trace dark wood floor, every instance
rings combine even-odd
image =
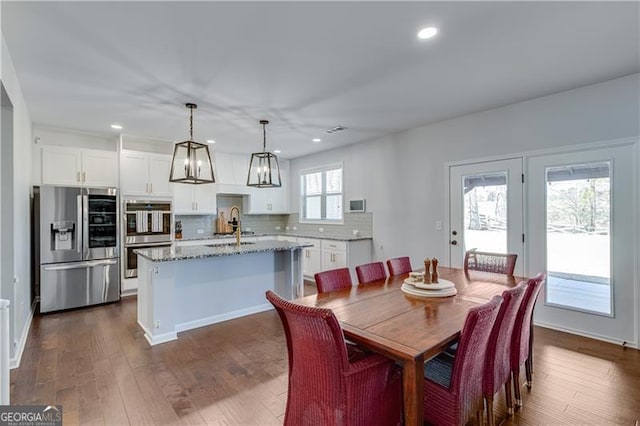
[[[179,340],[150,348],[136,322],[136,299],[130,296],[119,303],[34,318],[21,366],[11,373],[11,399],[13,404],[63,404],[64,424],[178,424],[257,425],[282,424],[286,401],[287,385],[286,343],[279,318],[271,311],[178,334]],[[497,421],[508,425],[613,424],[634,425],[640,416],[640,352],[549,330],[536,328],[534,387],[530,392],[523,388],[524,406],[511,418],[505,417],[502,394],[497,397]]]

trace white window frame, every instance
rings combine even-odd
[[[344,166],[342,162],[317,167],[299,170],[300,193],[299,206],[299,223],[314,224],[337,225],[344,225],[344,219],[345,210],[344,201]],[[335,193],[327,194],[325,182],[325,172],[340,169],[342,172],[342,190],[340,194],[342,199],[342,217],[339,219],[328,219],[324,218],[318,219],[305,219],[305,212],[306,204],[305,200],[307,196],[305,193],[304,176],[310,174],[319,173],[323,173],[322,182],[321,203],[321,215],[326,215],[326,199],[327,195],[336,195]]]

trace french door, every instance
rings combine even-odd
[[[523,275],[525,270],[524,265],[523,205],[522,158],[509,159],[450,166],[449,171],[449,189],[450,213],[449,246],[450,264],[454,267],[462,267],[465,252],[471,249],[501,253],[513,253],[518,255],[515,272],[516,275]]]
[[[634,254],[634,240],[638,233],[636,202],[638,190],[637,176],[633,170],[637,149],[633,144],[612,147],[530,157],[527,162],[528,176],[529,236],[529,274],[545,271],[548,277],[536,308],[536,322],[542,324],[609,340],[632,343],[635,339],[634,317],[638,308],[635,302],[634,267],[637,261]]]

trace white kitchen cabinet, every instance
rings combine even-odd
[[[192,215],[196,214],[203,215],[216,215],[216,193],[214,185],[210,184],[201,184],[197,185],[183,184],[175,184],[173,193],[174,197],[174,212],[178,215]]]
[[[72,147],[50,146],[43,146],[42,151],[42,184],[51,185],[109,187],[116,187],[118,172],[117,156],[116,152],[108,151],[81,149]]]
[[[367,239],[351,241],[323,240],[308,239],[299,237],[298,242],[313,242],[314,247],[305,249],[303,257],[303,272],[306,279],[314,280],[314,274],[318,272],[347,267],[350,271],[353,284],[358,283],[355,271],[356,266],[371,262],[371,240]]]
[[[166,155],[135,151],[123,150],[121,159],[121,167],[122,171],[121,180],[121,187],[122,193],[126,196],[149,196],[172,197],[172,186],[169,180],[171,161],[171,155]]]
[[[342,241],[322,240],[321,244],[322,256],[322,270],[328,270],[347,267],[347,243]]]
[[[313,280],[314,275],[322,270],[322,259],[320,245],[321,241],[316,239],[302,238],[299,237],[297,242],[305,244],[311,244],[311,247],[305,247],[303,250],[303,275],[309,279]]]

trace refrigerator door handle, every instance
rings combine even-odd
[[[87,259],[89,252],[89,227],[88,216],[89,212],[88,197],[87,195],[82,195],[83,216],[82,230],[83,228],[82,235],[82,243],[83,253],[82,255],[83,259]]]
[[[82,196],[78,194],[77,199],[77,229],[75,230],[76,234],[76,249],[78,253],[82,253],[82,236],[83,230],[82,232],[83,226],[82,217]]]
[[[117,259],[113,259],[109,260],[89,261],[81,262],[65,263],[61,264],[45,265],[41,268],[46,271],[55,271],[76,269],[94,267],[101,266],[114,265],[118,262]]]

